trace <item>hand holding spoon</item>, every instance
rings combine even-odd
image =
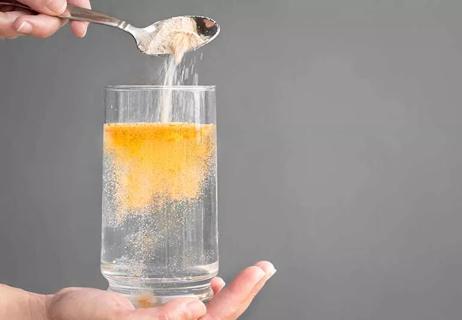
[[[69,4],[65,12],[57,17],[64,19],[92,22],[109,26],[121,29],[131,34],[134,38],[140,51],[149,55],[154,55],[175,54],[175,50],[172,47],[172,42],[177,41],[179,33],[188,35],[186,43],[188,50],[194,50],[212,41],[219,34],[220,28],[218,24],[213,20],[207,17],[197,16],[184,16],[174,17],[156,22],[145,28],[139,28],[135,27],[123,20],[93,10],[82,8]],[[37,13],[33,9],[23,4],[13,0],[0,0],[0,11],[8,11],[15,7],[32,13]]]

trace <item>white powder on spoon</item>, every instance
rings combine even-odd
[[[200,46],[206,42],[207,38],[199,34],[197,28],[197,23],[193,18],[185,16],[180,17],[175,17],[167,20],[159,26],[158,30],[153,36],[152,40],[149,44],[147,52],[154,52],[174,55],[177,65],[181,62],[184,53]]]

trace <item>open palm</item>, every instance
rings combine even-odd
[[[266,282],[276,271],[271,263],[265,261],[261,261],[252,266],[248,267],[239,273],[227,287],[221,278],[214,278],[211,282],[215,297],[206,305],[195,298],[179,298],[159,307],[136,309],[128,299],[116,293],[90,288],[67,288],[62,290],[50,297],[47,306],[49,320],[183,320],[233,320],[238,318],[247,308],[255,296],[259,292]]]

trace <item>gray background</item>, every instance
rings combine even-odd
[[[462,18],[462,1],[398,0],[369,1],[349,0],[171,0],[165,1],[94,1],[93,6],[143,26],[156,19],[181,14],[204,14],[216,18],[224,28],[220,37],[204,51],[204,59],[198,67],[202,84],[217,84],[219,119],[219,197],[222,275],[228,280],[243,267],[261,258],[272,260],[279,271],[242,319],[264,320],[299,319],[384,319],[428,320],[460,319],[462,312],[462,149]],[[0,280],[29,290],[49,292],[69,285],[105,287],[105,280],[99,275],[101,160],[104,85],[113,83],[151,83],[162,59],[138,55],[128,34],[93,25],[86,40],[75,40],[66,29],[47,41],[28,39],[0,42]]]

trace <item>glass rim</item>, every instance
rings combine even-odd
[[[167,89],[177,91],[215,91],[215,85],[107,85],[104,90],[111,91],[146,91],[163,90]]]

